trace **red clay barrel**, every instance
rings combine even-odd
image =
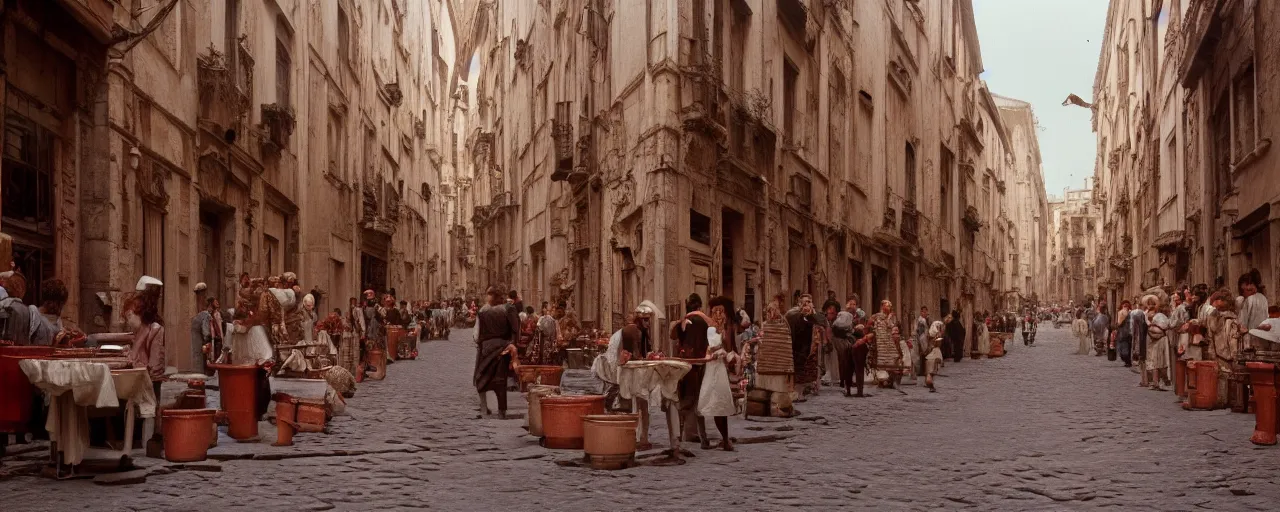
[[[27,431],[27,426],[31,419],[32,404],[36,391],[18,365],[22,359],[47,359],[53,354],[53,348],[46,346],[0,346],[0,391],[0,429],[0,433],[21,433]]]
[[[257,365],[214,364],[210,366],[218,372],[219,395],[220,407],[226,413],[229,421],[228,435],[237,440],[249,440],[258,437],[258,416],[256,412],[257,380],[260,370]]]

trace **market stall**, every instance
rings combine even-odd
[[[20,368],[30,383],[40,389],[48,397],[50,406],[45,426],[50,436],[51,458],[55,465],[57,478],[67,478],[75,475],[76,467],[88,459],[111,459],[120,461],[120,466],[129,466],[136,412],[149,423],[155,420],[157,400],[146,368],[132,369],[113,361],[104,362],[90,359],[24,359],[19,362]],[[122,450],[108,450],[91,449],[89,441],[89,416],[96,410],[119,408],[120,401],[124,401],[125,427]]]

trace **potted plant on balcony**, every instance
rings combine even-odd
[[[263,139],[263,148],[275,154],[285,147],[296,126],[296,119],[294,111],[291,106],[273,103],[271,104],[263,104],[261,108],[262,126],[268,136]]]

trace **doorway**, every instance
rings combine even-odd
[[[872,311],[879,311],[881,301],[889,298],[888,295],[888,284],[889,273],[887,269],[883,267],[872,265],[872,300],[869,304]]]
[[[640,302],[640,286],[637,269],[631,249],[626,247],[618,249],[621,285],[621,301],[620,308],[613,316],[614,328],[625,323],[626,312],[631,312]]]
[[[737,282],[735,276],[741,264],[739,260],[739,253],[736,249],[737,245],[741,242],[743,237],[742,233],[744,220],[743,215],[733,210],[725,208],[722,212],[721,225],[721,266],[720,293],[726,296],[737,299]]]
[[[366,290],[372,290],[379,294],[384,293],[387,289],[387,264],[386,260],[367,252],[361,252],[361,291]]]
[[[198,243],[197,274],[207,286],[207,296],[217,298],[224,303],[229,301],[224,293],[223,262],[222,254],[223,240],[222,232],[225,227],[225,221],[223,216],[209,209],[202,207],[199,213],[200,230]]]

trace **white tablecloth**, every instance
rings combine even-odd
[[[631,361],[618,368],[619,391],[622,398],[627,399],[638,397],[647,399],[655,393],[660,393],[663,399],[675,401],[679,401],[678,385],[680,381],[692,368],[690,364],[682,361],[664,360],[657,361]]]
[[[131,401],[138,406],[143,417],[155,416],[156,399],[146,369],[110,370],[106,364],[82,361],[44,360],[28,359],[20,361],[20,367],[31,383],[44,392],[49,399],[50,406],[46,426],[51,440],[57,443],[58,450],[63,453],[64,463],[80,464],[89,445],[88,407],[116,408],[120,399]]]

